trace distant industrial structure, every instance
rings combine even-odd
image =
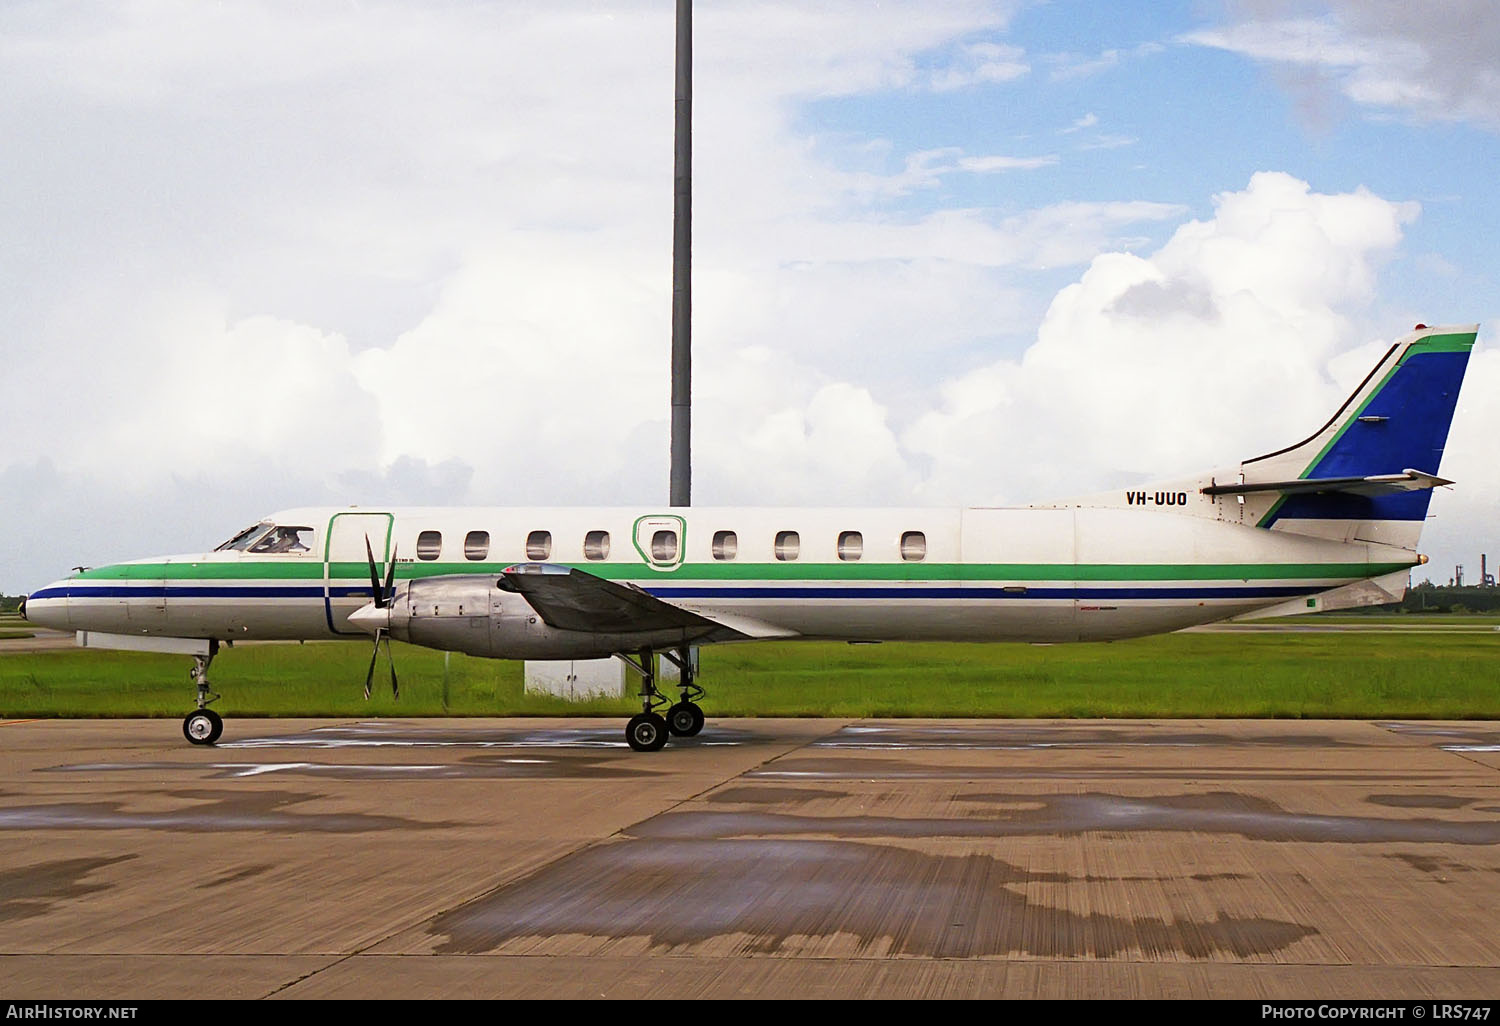
[[[1484,588],[1496,588],[1496,576],[1488,570],[1487,554],[1481,554],[1481,573],[1480,580],[1477,586]],[[1463,564],[1457,564],[1453,575],[1448,583],[1450,587],[1464,587],[1464,568]]]

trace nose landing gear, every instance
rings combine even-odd
[[[223,728],[222,717],[206,707],[221,696],[212,692],[207,675],[208,668],[218,651],[218,640],[210,640],[208,655],[194,655],[195,664],[189,675],[197,687],[197,710],[186,717],[183,722],[183,734],[189,742],[196,745],[212,745],[220,738]]]

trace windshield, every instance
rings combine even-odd
[[[229,540],[217,547],[214,551],[243,550],[247,549],[273,528],[272,524],[265,522],[260,522],[239,532]]]
[[[275,526],[267,533],[259,537],[247,551],[254,553],[304,553],[311,550],[313,538],[313,529],[305,526]]]

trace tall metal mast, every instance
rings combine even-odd
[[[673,279],[671,383],[670,503],[674,507],[691,505],[691,195],[692,9],[691,0],[676,0],[676,71],[674,191]]]

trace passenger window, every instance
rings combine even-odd
[[[858,561],[862,556],[863,541],[861,532],[853,531],[846,531],[839,534],[837,549],[838,559],[846,561]]]
[[[491,536],[485,531],[471,531],[466,536],[464,546],[464,552],[466,559],[473,561],[479,561],[487,558]]]
[[[608,531],[589,531],[585,536],[584,551],[585,557],[590,560],[606,560],[610,550],[610,536]]]
[[[925,534],[919,530],[902,533],[900,545],[901,558],[906,561],[921,561],[925,559],[926,553],[926,543]]]
[[[551,553],[552,539],[549,531],[533,531],[528,534],[526,546],[527,559],[535,561],[543,561],[548,559]]]
[[[790,561],[798,559],[800,548],[800,537],[797,531],[783,531],[776,534],[774,553],[777,560]]]
[[[417,557],[422,560],[437,560],[441,552],[442,538],[440,531],[430,530],[420,532],[417,541]]]
[[[735,559],[737,555],[737,532],[721,530],[714,533],[712,544],[712,555],[715,560],[726,561]]]
[[[286,554],[291,553],[298,554],[310,551],[313,538],[313,531],[310,527],[276,526],[259,539],[248,551],[256,553]]]
[[[661,563],[672,563],[676,561],[678,549],[678,536],[676,532],[671,530],[657,530],[653,535],[651,545],[651,557],[654,562]]]

